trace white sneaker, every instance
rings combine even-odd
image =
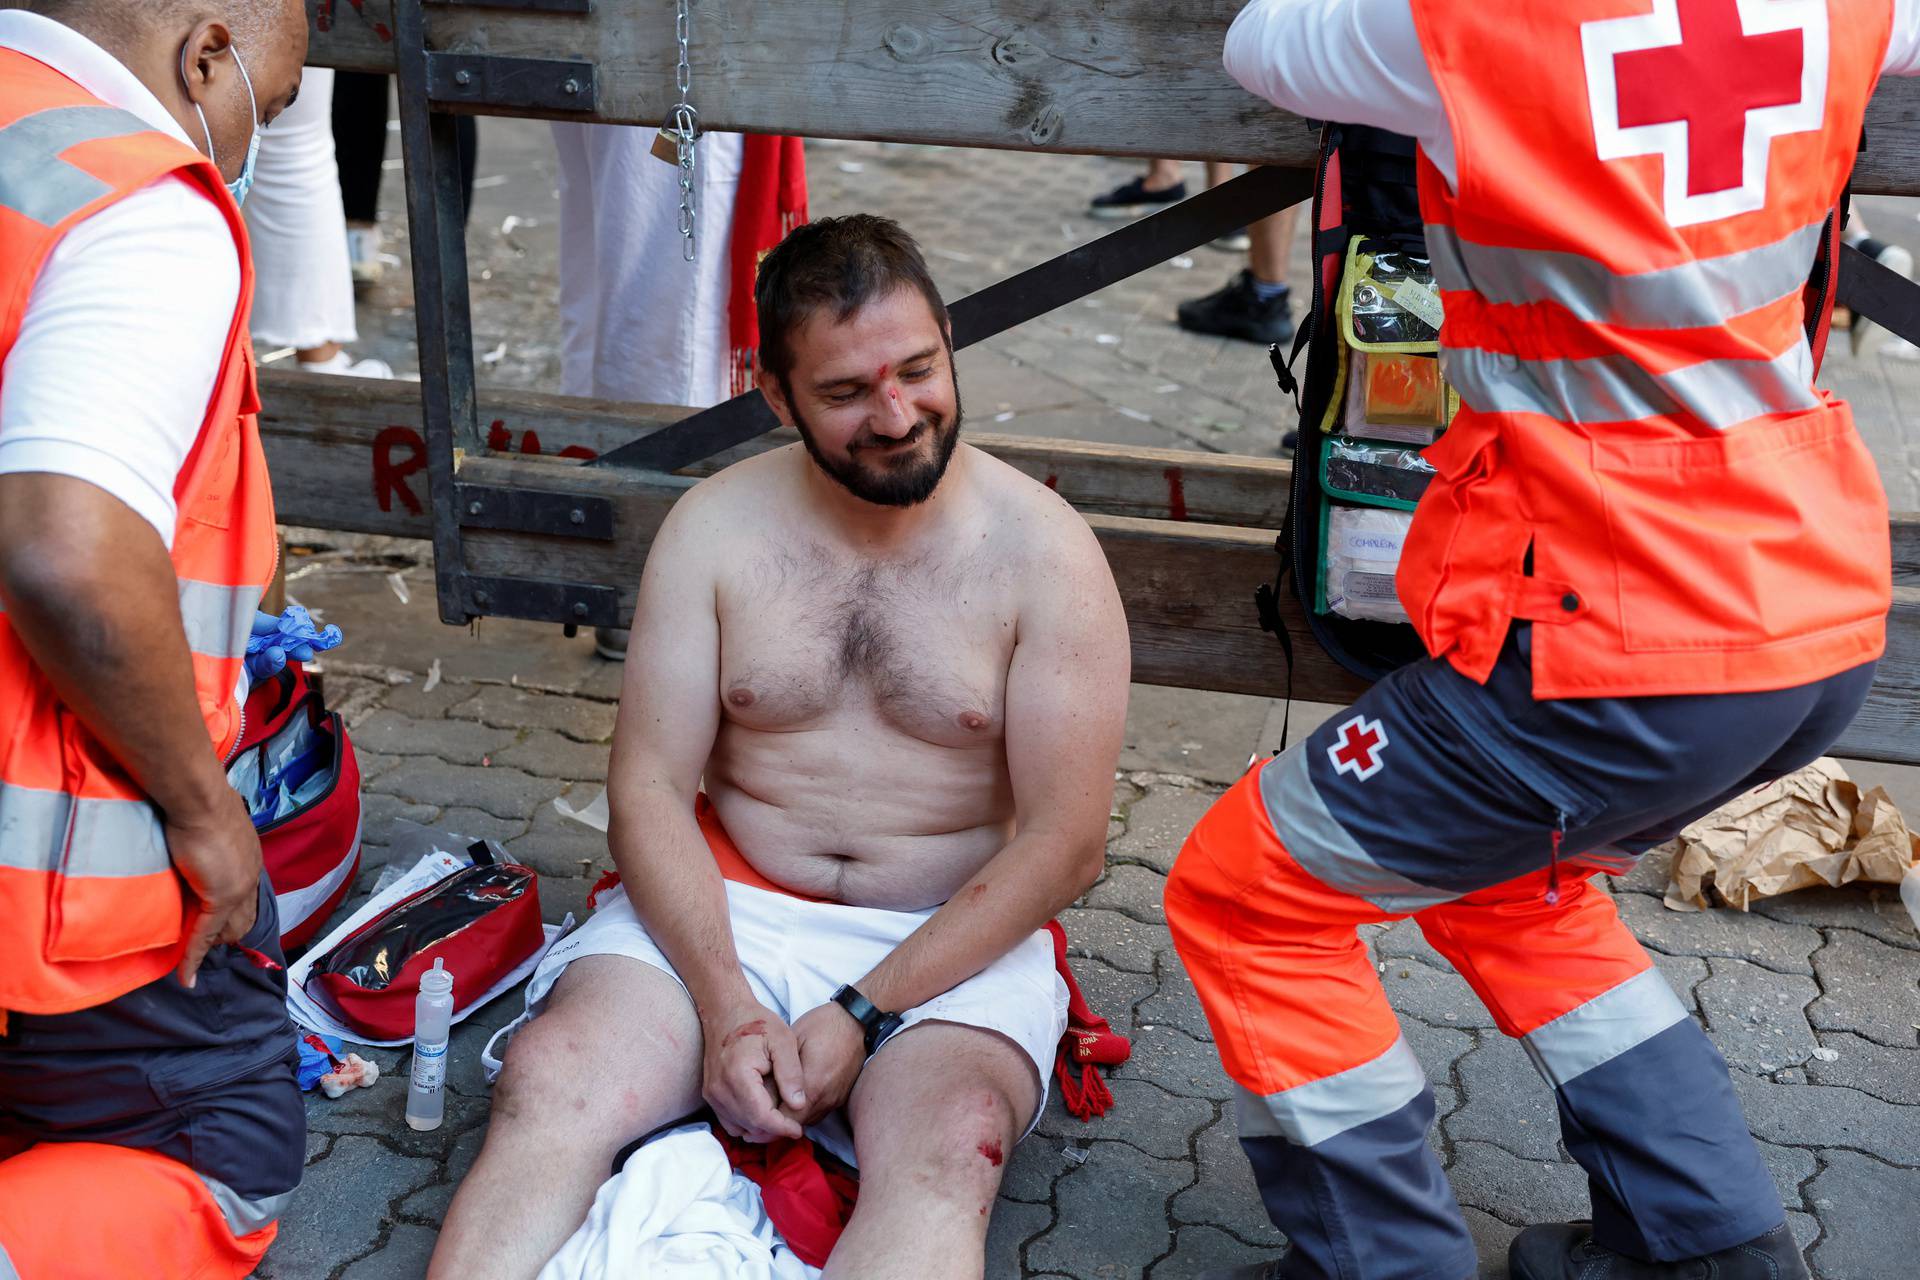
[[[1856,312],[1853,316],[1849,336],[1852,353],[1856,360],[1878,354],[1893,336],[1889,331]],[[1914,261],[1911,252],[1900,245],[1886,245],[1874,259],[1885,267],[1908,279],[1913,279]]]
[[[381,238],[378,227],[348,227],[346,231],[352,280],[357,289],[379,283],[385,268],[380,256]]]
[[[355,359],[351,354],[343,350],[327,360],[316,362],[298,362],[294,367],[301,372],[340,375],[376,379],[392,379],[395,373],[390,365],[376,358]]]

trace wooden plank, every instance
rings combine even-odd
[[[1220,67],[1225,33],[1244,0],[1111,0],[1099,5],[1060,5],[1051,0],[693,0],[692,95],[703,127],[1023,150],[1219,159],[1305,167],[1313,162],[1317,130],[1243,91]],[[671,8],[661,0],[598,0],[588,16],[429,5],[428,38],[435,50],[596,61],[600,121],[659,124],[675,99]],[[1869,194],[1920,194],[1920,82],[1889,77],[1868,113],[1869,146],[1855,172],[1856,191]],[[313,26],[309,59],[314,65],[391,70],[391,0],[307,0]]]
[[[426,502],[425,472],[410,467],[424,455],[417,384],[267,370],[262,372],[263,424],[279,502],[289,522],[368,532],[425,534],[426,524],[412,509]],[[969,432],[967,440],[1055,489],[1085,512],[1152,519],[1173,519],[1264,528],[1276,526],[1286,507],[1290,465],[1280,460]],[[686,415],[690,410],[482,388],[479,416],[496,447],[531,456],[591,456],[638,438]],[[776,432],[687,470],[701,476],[748,455],[793,442],[794,433]]]
[[[1272,530],[1093,513],[1087,517],[1108,552],[1132,625],[1136,676],[1140,681],[1276,697],[1285,692],[1285,670],[1274,639],[1259,630],[1251,609],[1251,592],[1272,576]],[[417,538],[431,533],[416,405],[402,384],[269,373],[262,422],[283,522]],[[549,577],[615,586],[629,610],[647,547],[665,509],[694,479],[588,469],[547,458],[497,456],[464,460],[462,479],[606,496],[617,504],[616,541],[610,543],[474,532],[466,540],[469,570],[506,576]],[[1887,651],[1870,700],[1834,752],[1860,758],[1920,764],[1920,584],[1896,587]],[[631,431],[634,411],[624,420],[591,403],[519,393],[487,396],[482,405],[532,429],[593,421]],[[1349,701],[1362,687],[1308,640],[1304,621],[1290,597],[1284,604],[1300,661],[1294,695],[1309,701]],[[1892,525],[1896,559],[1910,573],[1920,566],[1920,516],[1901,514]],[[1103,458],[1074,484],[1118,493],[1112,459]],[[1063,442],[1023,441],[1042,454]],[[1277,464],[1235,459],[1280,473]]]
[[[1251,600],[1256,587],[1272,581],[1276,563],[1270,531],[1090,514],[1087,518],[1109,558],[1130,621],[1135,681],[1274,697],[1286,691],[1285,666],[1277,640],[1259,629]],[[586,469],[550,460],[474,458],[462,465],[462,480],[608,498],[614,503],[616,536],[612,543],[489,532],[470,532],[465,539],[467,566],[474,573],[608,584],[618,589],[623,617],[631,614],[647,549],[660,518],[692,479]],[[1289,600],[1285,613],[1297,639],[1296,696],[1306,700],[1346,702],[1365,687],[1309,641],[1298,607]]]

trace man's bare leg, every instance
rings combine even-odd
[[[825,1268],[823,1280],[939,1280],[942,1276],[978,1280],[984,1271],[984,1241],[1005,1162],[1039,1102],[1033,1064],[1008,1039],[981,1029],[937,1022],[918,1024],[885,1046],[863,1070],[849,1104],[862,1185],[854,1214]]]
[[[491,1123],[478,1159],[451,1202],[428,1276],[474,1280],[515,1280],[534,1276],[583,1221],[621,1146],[700,1107],[701,1033],[691,1000],[676,980],[653,966],[623,956],[584,956],[565,969],[543,1013],[515,1033],[493,1095]]]

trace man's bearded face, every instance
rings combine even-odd
[[[794,368],[779,382],[790,418],[819,470],[860,500],[884,506],[907,508],[933,495],[958,445],[962,412],[947,335],[918,291],[905,287],[865,305],[843,322],[824,314],[811,317],[794,337]]]

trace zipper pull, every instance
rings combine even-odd
[[[1557,905],[1560,900],[1558,865],[1566,828],[1566,815],[1564,811],[1557,813],[1557,825],[1551,836],[1550,868],[1548,885],[1545,895],[1545,901],[1550,905]]]

